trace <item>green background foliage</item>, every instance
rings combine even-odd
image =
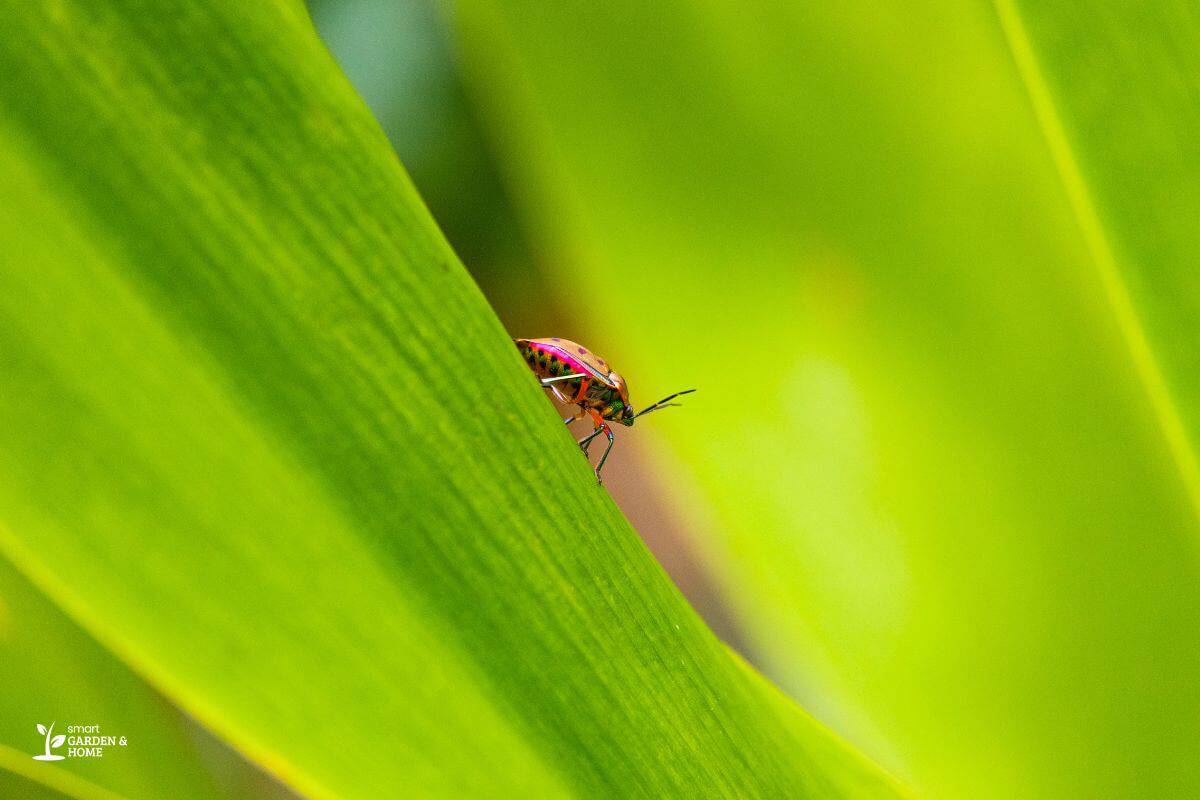
[[[448,15],[466,77],[533,242],[579,330],[638,386],[701,385],[686,414],[658,418],[676,497],[704,499],[713,522],[696,533],[757,658],[802,703],[932,797],[1189,797],[1200,793],[1200,746],[1193,730],[1200,711],[1200,588],[1197,552],[1195,321],[1197,302],[1196,18],[1181,6],[996,3],[553,3],[459,0]]]
[[[901,788],[817,724],[720,643],[688,606],[594,478],[486,302],[436,228],[375,121],[345,81],[296,2],[78,2],[12,3],[0,10],[0,241],[5,242],[0,281],[0,659],[0,794],[54,791],[75,797],[256,796],[279,791],[264,775],[313,797],[446,796],[896,797]],[[129,736],[128,750],[47,765],[25,760],[39,745],[31,731],[52,719]]]

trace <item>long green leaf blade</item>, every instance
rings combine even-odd
[[[0,300],[0,551],[97,639],[163,693],[255,761],[307,795],[340,797],[420,796],[895,796],[896,788],[737,664],[683,602],[599,486],[467,275],[436,230],[377,127],[331,63],[297,3],[186,2],[167,5],[130,2],[19,3],[0,10],[0,96],[6,100],[0,124],[0,239],[6,242]]]

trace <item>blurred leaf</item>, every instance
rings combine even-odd
[[[1200,477],[1195,442],[1200,426],[1200,385],[1194,370],[1200,362],[1200,340],[1193,334],[1200,307],[1200,276],[1193,264],[1200,241],[1200,137],[1200,99],[1193,88],[1200,77],[1200,18],[1190,9],[1162,4],[1145,8],[1119,4],[1042,6],[996,0],[997,12],[1063,185],[1114,308],[1131,353],[1193,501],[1200,509]]]
[[[259,764],[309,796],[374,797],[403,792],[419,796],[895,797],[894,785],[732,658],[683,602],[600,487],[489,308],[434,226],[375,123],[332,64],[298,2],[82,2],[12,4],[0,10],[0,142],[0,241],[0,550],[35,586],[148,683]]]
[[[1200,20],[1195,9],[1179,4],[1126,5],[1117,3],[1040,5],[997,0],[996,7],[1013,55],[1065,189],[1170,452],[1195,511],[1200,511],[1200,467],[1196,457],[1200,425],[1200,340],[1194,335],[1200,314],[1200,275],[1194,266],[1200,242],[1200,102],[1195,86],[1200,76]],[[1187,796],[1197,793],[1199,778],[1193,722],[1184,715],[1200,703],[1200,684],[1193,673],[1189,681],[1153,680],[1152,710],[1175,705],[1180,714],[1164,714],[1158,722],[1156,763],[1165,764],[1159,796]],[[1134,659],[1145,672],[1159,673],[1157,653]],[[1196,562],[1196,528],[1186,531],[1191,546],[1188,563]],[[1194,630],[1200,619],[1193,603],[1187,624]],[[1166,675],[1173,675],[1176,664],[1166,661]],[[1155,582],[1146,582],[1146,591],[1156,592]]]
[[[0,786],[3,790],[5,800],[128,800],[125,796],[110,791],[74,773],[60,768],[65,761],[57,761],[52,764],[35,760],[23,752],[9,749],[4,745],[0,745]]]
[[[0,678],[0,737],[0,797],[14,795],[21,782],[14,780],[13,772],[74,797],[88,798],[96,794],[98,785],[124,798],[203,798],[216,796],[219,785],[207,771],[216,763],[204,763],[184,719],[91,640],[32,588],[5,560],[0,561]],[[69,759],[54,764],[36,763],[30,756],[44,754],[46,741],[32,734],[27,721],[38,716],[55,719],[59,731],[72,724],[99,724],[105,733],[134,736],[137,745],[99,760]],[[66,740],[62,732],[51,739],[50,748],[60,747]],[[48,729],[39,722],[38,733],[45,738]],[[232,786],[225,785],[226,796],[236,796]]]
[[[1070,5],[1031,10],[1058,74],[1048,97],[1072,98],[1066,130],[1091,140],[1075,157],[1096,218],[1080,226],[1078,185],[1064,184],[994,9],[984,4],[607,3],[462,0],[453,7],[464,61],[546,261],[561,270],[560,293],[592,320],[588,340],[629,378],[637,402],[679,385],[701,387],[687,410],[653,420],[694,475],[678,476],[681,498],[693,476],[711,503],[716,524],[705,545],[761,660],[806,706],[936,797],[1174,797],[1199,795],[1200,607],[1195,474],[1187,435],[1196,425],[1197,198],[1195,21],[1188,11]],[[1144,316],[1152,347],[1140,347],[1129,323]],[[1129,251],[1142,269],[1114,278]],[[1097,236],[1118,254],[1098,263]],[[1182,402],[1182,426],[1163,412]],[[1113,288],[1133,284],[1130,301]]]

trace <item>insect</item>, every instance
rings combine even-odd
[[[594,469],[598,480],[602,483],[601,472],[614,444],[614,436],[608,422],[615,421],[630,427],[638,417],[663,408],[681,405],[670,401],[696,390],[690,389],[675,393],[636,413],[629,401],[628,388],[624,379],[609,367],[605,360],[577,343],[557,337],[534,339],[514,339],[518,349],[544,388],[549,388],[560,402],[580,407],[577,413],[564,419],[566,425],[590,416],[594,426],[593,431],[577,441],[586,456],[593,440],[603,433],[607,439],[607,448]]]

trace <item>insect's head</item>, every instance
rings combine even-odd
[[[631,405],[625,404],[617,419],[622,424],[626,426],[632,426],[637,415]]]

